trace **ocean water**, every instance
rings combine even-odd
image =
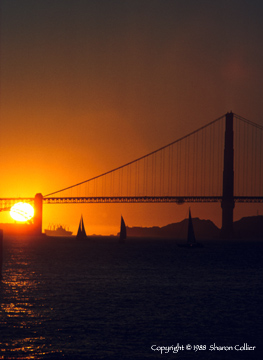
[[[1,310],[0,315],[0,359],[177,359],[262,359],[263,349],[263,289],[262,276],[263,254],[263,240],[205,241],[202,249],[179,248],[174,240],[128,239],[125,244],[119,244],[113,239],[102,239],[78,242],[71,238],[4,238],[4,252],[3,279],[0,283]]]

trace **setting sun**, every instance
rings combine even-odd
[[[31,205],[27,203],[19,202],[12,206],[12,207],[10,210],[10,215],[15,221],[19,221],[24,222],[30,220],[34,215],[34,209]]]

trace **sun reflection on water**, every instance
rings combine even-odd
[[[6,251],[6,256],[4,266],[4,274],[3,279],[0,284],[0,326],[1,330],[0,347],[0,359],[41,359],[45,356],[54,353],[58,354],[61,351],[54,351],[50,342],[41,329],[44,323],[48,323],[51,319],[52,309],[47,307],[45,300],[45,295],[41,290],[41,274],[37,274],[32,267],[32,262],[28,260],[28,253],[20,243],[18,246],[14,246]]]

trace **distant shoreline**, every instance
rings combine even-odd
[[[185,219],[180,222],[169,224],[165,226],[161,227],[156,226],[150,227],[127,227],[127,236],[131,237],[164,238],[185,239],[187,235],[188,219]],[[244,217],[237,221],[235,221],[233,225],[234,229],[234,238],[249,238],[253,237],[258,238],[263,238],[263,216],[253,216],[249,217]],[[193,218],[193,225],[195,230],[195,234],[197,239],[219,239],[220,235],[221,229],[216,226],[211,220],[202,220],[198,218]]]
[[[144,238],[157,239],[161,238],[174,239],[185,239],[187,234],[188,219],[185,219],[180,222],[174,223],[161,227],[157,226],[147,227],[138,227],[140,226],[131,227],[127,226],[127,237],[132,238]],[[235,238],[263,238],[263,218],[262,214],[257,216],[244,217],[239,220],[234,222],[234,230]],[[196,239],[219,239],[221,229],[216,226],[211,220],[204,220],[197,218],[193,218],[193,224],[195,231]],[[7,223],[5,224],[0,224],[0,229],[3,229],[5,235],[12,236],[34,236],[33,225],[29,224]],[[87,236],[91,239],[106,238],[115,238],[119,236],[119,234],[113,235],[99,235],[93,234]],[[68,238],[70,239],[75,237],[75,235],[70,235],[72,236],[63,237],[63,239]],[[41,237],[51,238],[51,236],[47,236],[43,233]],[[52,238],[60,239],[60,236],[52,236]]]

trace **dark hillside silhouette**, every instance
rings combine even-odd
[[[250,237],[257,238],[263,238],[263,216],[251,216],[249,217],[244,217],[234,223],[234,227],[235,237],[240,238],[252,238]]]
[[[137,227],[127,228],[127,232],[129,236],[134,237],[146,237],[155,238],[153,237],[160,238],[162,237],[167,238],[173,238],[182,239],[186,238],[187,234],[188,224],[188,219],[184,219],[183,221],[177,223],[173,223],[162,227]],[[193,225],[195,230],[196,238],[200,239],[211,238],[218,238],[220,230],[212,221],[208,220],[201,220],[198,218],[193,218]]]
[[[127,234],[131,237],[167,238],[185,239],[187,235],[188,219],[184,219],[183,221],[177,223],[173,223],[162,227],[127,227]],[[235,238],[263,238],[263,216],[253,216],[249,217],[245,217],[235,222],[234,223],[234,230]],[[193,225],[195,230],[195,234],[197,239],[215,239],[220,237],[220,230],[212,221],[208,220],[202,220],[198,218],[193,218]]]

